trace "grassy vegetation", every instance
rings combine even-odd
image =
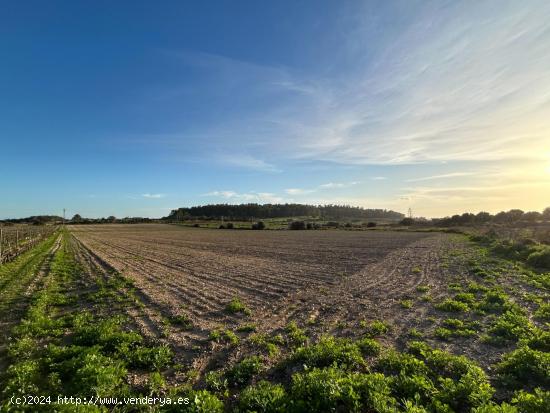
[[[412,308],[414,303],[413,300],[409,299],[405,299],[400,301],[400,306],[405,309],[409,309]]]
[[[55,254],[48,274],[40,291],[36,293],[28,310],[22,321],[13,331],[13,338],[8,350],[10,365],[2,378],[3,388],[1,397],[4,401],[15,395],[29,395],[44,396],[61,394],[85,397],[95,396],[108,397],[141,394],[142,390],[129,384],[127,378],[131,370],[142,374],[153,373],[157,384],[163,381],[161,372],[172,363],[172,351],[166,346],[149,343],[137,332],[128,330],[126,317],[117,314],[107,315],[115,306],[105,300],[107,284],[116,285],[125,284],[122,280],[88,286],[88,291],[84,290],[80,277],[82,270],[75,258],[69,240],[69,235],[64,233],[61,245]],[[33,411],[33,406],[27,406],[26,410]],[[119,302],[130,298],[121,296]]]
[[[173,325],[179,326],[184,329],[192,329],[193,327],[193,323],[187,314],[181,314],[169,317],[169,322]]]
[[[18,258],[11,262],[0,265],[0,314],[5,312],[15,306],[20,298],[21,293],[36,279],[39,268],[46,258],[49,252],[52,248],[57,238],[57,233],[52,235],[33,249],[22,254]]]
[[[508,239],[499,237],[495,234],[490,234],[486,235],[474,235],[470,238],[475,241],[483,244],[489,248],[493,252],[508,259],[517,260],[522,261],[533,267],[543,269],[550,269],[550,245],[541,243],[529,238],[524,238]]]
[[[246,315],[250,315],[252,313],[251,312],[241,300],[239,297],[235,297],[227,304],[226,309],[227,312],[234,314],[241,313]]]
[[[232,331],[228,329],[216,329],[211,331],[209,335],[209,339],[218,343],[222,343],[237,344],[239,340],[238,336]]]
[[[436,305],[435,308],[442,311],[447,312],[469,312],[470,308],[467,303],[462,302],[455,299],[446,298],[446,299]]]

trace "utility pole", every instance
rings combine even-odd
[[[412,209],[409,207],[408,210],[408,217],[412,219],[413,217]]]
[[[64,228],[65,224],[65,215],[66,211],[64,207],[63,209],[63,218],[62,225]]]

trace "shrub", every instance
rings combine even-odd
[[[238,313],[242,313],[248,315],[250,314],[250,311],[246,306],[241,300],[239,297],[235,297],[227,304],[226,309],[229,313],[235,314]]]
[[[535,318],[536,318],[542,321],[550,321],[550,304],[541,304],[534,314]]]
[[[389,411],[396,406],[396,400],[390,396],[390,380],[380,374],[347,373],[334,368],[318,369],[316,368],[311,371],[294,374],[292,378],[291,395],[293,406],[293,411],[300,412],[318,412],[341,411],[349,412],[372,411]]]
[[[446,327],[453,329],[462,329],[466,327],[466,325],[462,320],[458,319],[448,318],[443,321],[443,325]]]
[[[260,221],[253,224],[252,225],[252,229],[255,230],[261,230],[265,229],[265,225],[264,222]]]
[[[480,406],[489,402],[494,392],[488,381],[487,377],[483,370],[472,361],[463,356],[456,356],[441,350],[433,349],[421,342],[412,342],[409,347],[409,351],[424,361],[429,370],[428,377],[437,382],[438,391],[434,396],[434,402],[446,404],[456,411],[465,411]]]
[[[503,385],[515,389],[520,389],[525,385],[546,387],[550,386],[550,353],[534,350],[528,347],[522,347],[505,355],[500,363],[497,364],[496,370]]]
[[[512,406],[504,401],[501,405],[490,402],[492,403],[482,405],[482,406],[472,409],[470,413],[520,413],[515,406]]]
[[[465,312],[469,311],[469,307],[466,303],[447,298],[442,302],[436,305],[435,308],[442,311],[449,312]]]
[[[476,334],[476,324],[472,322],[473,323],[468,323],[458,319],[449,318],[449,319],[444,320],[442,324],[443,326],[436,329],[434,333],[436,337],[443,340],[447,340],[453,337],[467,337],[472,336]]]
[[[474,265],[470,270],[472,274],[483,278],[486,278],[490,276],[489,272],[483,268],[478,265]]]
[[[165,345],[151,347],[139,346],[128,353],[124,353],[127,357],[128,366],[140,368],[153,368],[158,370],[167,366],[171,363],[173,356],[171,349]]]
[[[382,321],[378,320],[373,320],[370,324],[366,325],[366,332],[369,337],[375,337],[380,336],[386,334],[389,330],[389,325],[386,323]]]
[[[205,376],[205,383],[207,388],[217,393],[224,393],[227,389],[228,385],[228,381],[223,371],[209,371]]]
[[[345,339],[339,339],[331,336],[329,337],[324,337],[316,344],[304,347],[300,347],[291,357],[290,362],[305,364],[308,367],[326,367],[330,366],[351,367],[363,365],[364,363],[359,346]]]
[[[288,344],[291,346],[299,346],[304,345],[307,341],[307,337],[304,330],[299,328],[296,323],[293,321],[287,325],[286,329]]]
[[[454,299],[457,301],[459,301],[467,304],[471,304],[475,302],[475,295],[472,293],[459,293],[455,295]]]
[[[239,397],[238,410],[236,411],[244,412],[283,413],[287,411],[286,406],[286,399],[287,397],[284,388],[278,384],[272,384],[266,381],[261,381],[255,385],[245,388]]]
[[[305,230],[306,228],[305,222],[303,221],[292,221],[289,225],[289,229],[292,230]]]
[[[4,388],[3,390],[4,394],[20,395],[33,394],[39,394],[39,388],[37,384],[42,376],[40,369],[40,364],[35,360],[24,360],[13,364],[7,369],[7,374],[9,378],[4,384]]]
[[[223,342],[224,343],[236,344],[240,341],[239,340],[238,336],[232,331],[227,329],[225,330],[219,329],[215,329],[210,332],[209,337],[210,340],[215,341],[219,343]]]
[[[170,323],[181,327],[184,329],[192,329],[193,327],[193,323],[187,314],[182,314],[178,315],[172,316],[169,319]]]
[[[234,224],[231,222],[229,222],[226,224],[226,228],[229,229],[234,229]]]
[[[432,380],[426,376],[421,374],[413,374],[409,375],[405,374],[398,374],[393,380],[391,386],[393,395],[401,399],[409,399],[421,401],[424,404],[430,403],[437,391],[436,387]]]
[[[380,344],[378,342],[371,338],[363,338],[356,343],[359,348],[364,356],[375,356],[379,354],[380,354],[381,348]]]
[[[528,338],[522,339],[520,343],[522,345],[526,345],[533,349],[548,352],[550,352],[550,331],[545,331],[538,328],[534,328],[531,332]]]
[[[261,371],[262,367],[262,363],[260,358],[256,356],[252,356],[243,359],[238,363],[233,366],[227,373],[227,377],[229,381],[232,385],[239,386],[245,385],[251,380],[253,376]]]
[[[270,357],[277,355],[279,351],[278,345],[283,344],[284,340],[281,335],[277,335],[272,337],[270,337],[265,334],[255,334],[250,337],[250,341],[254,344],[260,347],[266,351]]]
[[[248,323],[250,324],[245,324],[238,327],[237,330],[237,331],[242,332],[252,332],[256,331],[256,325],[254,324]]]
[[[543,245],[545,246],[540,246],[534,251],[529,254],[527,258],[527,263],[535,267],[549,269],[550,267],[550,246]]]
[[[223,335],[225,340],[226,341],[232,344],[236,344],[239,342],[239,338],[238,337],[233,331],[229,330],[225,330]]]
[[[476,331],[467,328],[455,329],[451,329],[443,327],[439,327],[434,331],[434,335],[438,338],[444,340],[448,340],[454,337],[468,337],[476,335]]]
[[[513,398],[512,401],[521,413],[541,413],[545,411],[550,405],[550,391],[544,391],[540,388],[536,388],[533,393],[529,393],[522,390],[516,393]]]
[[[488,333],[494,337],[489,340],[495,344],[501,344],[506,341],[515,341],[527,337],[533,328],[533,327],[528,318],[518,311],[509,310],[496,319],[488,330]]]
[[[448,286],[448,290],[450,291],[457,292],[462,291],[462,285],[459,283],[450,283]]]
[[[37,350],[38,345],[37,340],[27,336],[24,336],[9,345],[8,350],[10,356],[14,359],[23,359],[30,358]]]
[[[122,326],[126,320],[122,317],[114,317],[104,320],[98,321],[93,319],[90,313],[85,312],[77,315],[74,319],[74,333],[73,342],[78,345],[87,346],[101,345],[107,351],[112,352],[121,347],[126,347],[140,344],[143,340],[141,336],[135,332],[126,332],[122,330]]]
[[[407,332],[408,337],[412,338],[416,338],[418,339],[423,337],[423,333],[419,330],[416,328],[412,328]]]
[[[472,293],[483,292],[487,292],[488,290],[488,288],[475,282],[470,282],[468,285],[467,290]]]
[[[387,375],[391,375],[395,376],[400,375],[408,375],[406,376],[418,375],[427,376],[428,372],[428,368],[424,362],[410,354],[398,352],[394,350],[390,350],[381,357],[377,362],[375,366],[377,370]]]
[[[367,228],[373,228],[377,226],[377,223],[375,222],[368,222],[366,225]]]
[[[149,375],[147,386],[148,385],[150,395],[158,395],[162,394],[163,390],[166,386],[166,382],[163,376],[158,372],[154,372]]]
[[[405,309],[409,309],[413,307],[413,301],[409,299],[405,299],[400,301],[400,306]]]
[[[419,292],[425,293],[429,291],[430,290],[430,286],[428,285],[419,285],[416,287],[416,291]]]
[[[499,312],[511,307],[511,304],[508,295],[502,291],[498,290],[491,290],[486,292],[481,302],[477,304],[476,308],[484,311]]]
[[[75,395],[94,395],[100,397],[108,397],[114,394],[123,394],[127,372],[122,363],[102,355],[94,351],[82,353],[68,362],[74,373],[71,382],[71,386]]]

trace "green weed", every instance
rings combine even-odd
[[[235,297],[227,304],[226,309],[229,313],[235,314],[240,313],[247,315],[251,315],[251,312],[241,300],[239,297]]]

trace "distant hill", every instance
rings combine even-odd
[[[359,207],[334,205],[281,204],[262,204],[251,203],[247,204],[215,204],[200,206],[184,207],[173,210],[168,216],[162,219],[166,221],[181,221],[187,219],[199,218],[210,219],[240,219],[244,220],[292,217],[310,217],[330,220],[353,219],[372,219],[381,218],[398,220],[403,218],[404,214],[390,210],[382,209],[367,209]]]

